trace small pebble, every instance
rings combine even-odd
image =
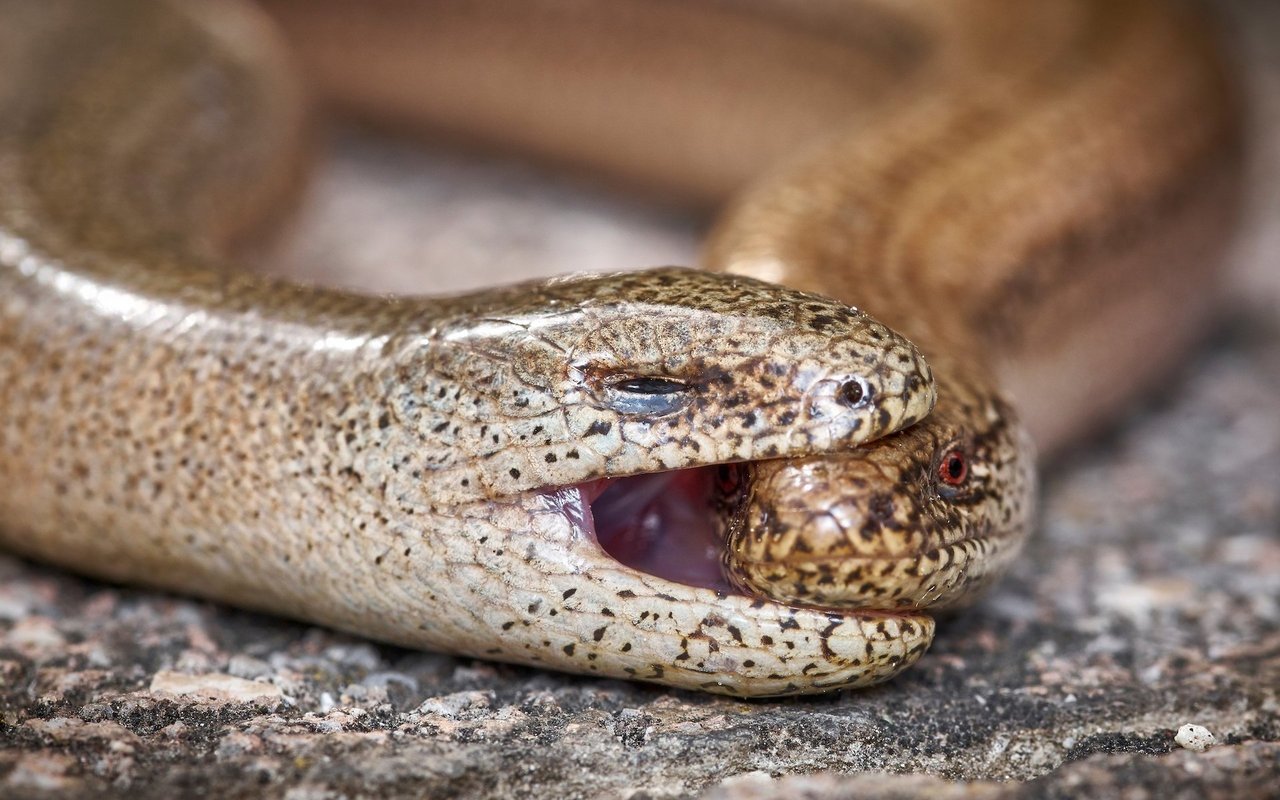
[[[1216,744],[1216,738],[1207,728],[1194,724],[1185,724],[1179,728],[1174,738],[1176,743],[1186,749],[1201,752]]]
[[[150,692],[165,692],[176,695],[190,695],[210,697],[237,702],[247,702],[261,698],[277,700],[283,696],[281,690],[272,684],[259,681],[251,681],[220,673],[185,674],[167,670],[161,670],[154,675],[150,685]]]

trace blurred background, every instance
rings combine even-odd
[[[516,279],[580,271],[606,271],[669,264],[696,265],[700,235],[710,220],[597,185],[513,160],[476,153],[423,149],[420,141],[401,140],[351,127],[330,128],[329,149],[283,249],[274,255],[266,269],[276,274],[326,283],[396,292],[429,293],[478,288]],[[1215,0],[1211,3],[1236,54],[1249,89],[1252,138],[1248,214],[1235,256],[1237,297],[1280,299],[1280,152],[1280,4],[1266,0]]]

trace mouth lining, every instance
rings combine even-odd
[[[721,567],[721,543],[714,524],[711,492],[715,467],[701,467],[617,478],[601,479],[569,487],[567,493],[578,497],[561,505],[569,520],[594,539],[609,556],[628,568],[678,583],[730,594],[742,594],[725,579]]]

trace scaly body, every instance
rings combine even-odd
[[[304,133],[289,68],[255,18],[223,4],[9,4],[0,209],[1,538],[11,548],[98,575],[158,585],[318,621],[402,644],[751,696],[874,684],[920,657],[933,632],[922,606],[964,598],[1007,563],[1030,522],[1030,449],[1006,390],[1047,447],[1102,416],[1176,355],[1207,310],[1213,251],[1230,210],[1234,116],[1215,60],[1192,23],[1156,3],[853,4],[793,10],[752,4],[423,5],[390,1],[366,4],[272,3],[309,74],[339,100],[368,113],[484,137],[718,203],[738,191],[710,244],[709,265],[859,302],[916,340],[939,369],[939,409],[921,425],[849,452],[923,417],[932,403],[928,370],[906,342],[840,304],[717,275],[665,272],[504,290],[457,300],[378,300],[258,281],[222,271],[227,244],[252,233],[292,188]],[[755,596],[685,585],[624,567],[604,554],[584,524],[584,480],[773,456],[800,458],[752,465],[730,493],[743,526],[766,545],[759,574],[735,579]],[[872,573],[906,575],[905,588],[864,587]],[[846,517],[829,514],[813,489],[833,492]],[[945,479],[956,451],[965,463],[961,486]],[[819,524],[837,518],[833,545]]]

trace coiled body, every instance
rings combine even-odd
[[[0,534],[7,547],[108,578],[144,582],[322,622],[402,644],[746,695],[804,692],[883,681],[922,654],[933,624],[918,608],[965,597],[1009,560],[1029,522],[1030,453],[1005,390],[1010,387],[1036,436],[1051,446],[1106,412],[1177,353],[1209,306],[1203,299],[1230,207],[1234,118],[1218,66],[1190,22],[1152,3],[837,6],[795,10],[754,5],[421,5],[390,1],[372,4],[272,3],[310,75],[350,105],[575,161],[705,200],[740,191],[709,244],[708,264],[859,303],[917,341],[937,370],[939,408],[921,424],[883,439],[929,413],[932,375],[909,344],[841,304],[730,278],[670,272],[511,289],[450,301],[384,301],[256,281],[221,270],[228,244],[254,231],[291,188],[303,133],[290,71],[255,18],[230,6],[133,3],[6,5],[16,66],[6,79],[0,272],[0,380],[5,415],[0,470]],[[823,459],[758,462],[724,496],[757,549],[744,548],[735,582],[751,595],[687,585],[621,566],[594,542],[581,482],[632,473],[776,456]],[[889,597],[862,586],[897,570],[909,579]],[[958,450],[966,463],[963,486],[938,482]],[[818,485],[842,500],[845,519],[813,493]],[[815,519],[837,522],[829,541]]]

